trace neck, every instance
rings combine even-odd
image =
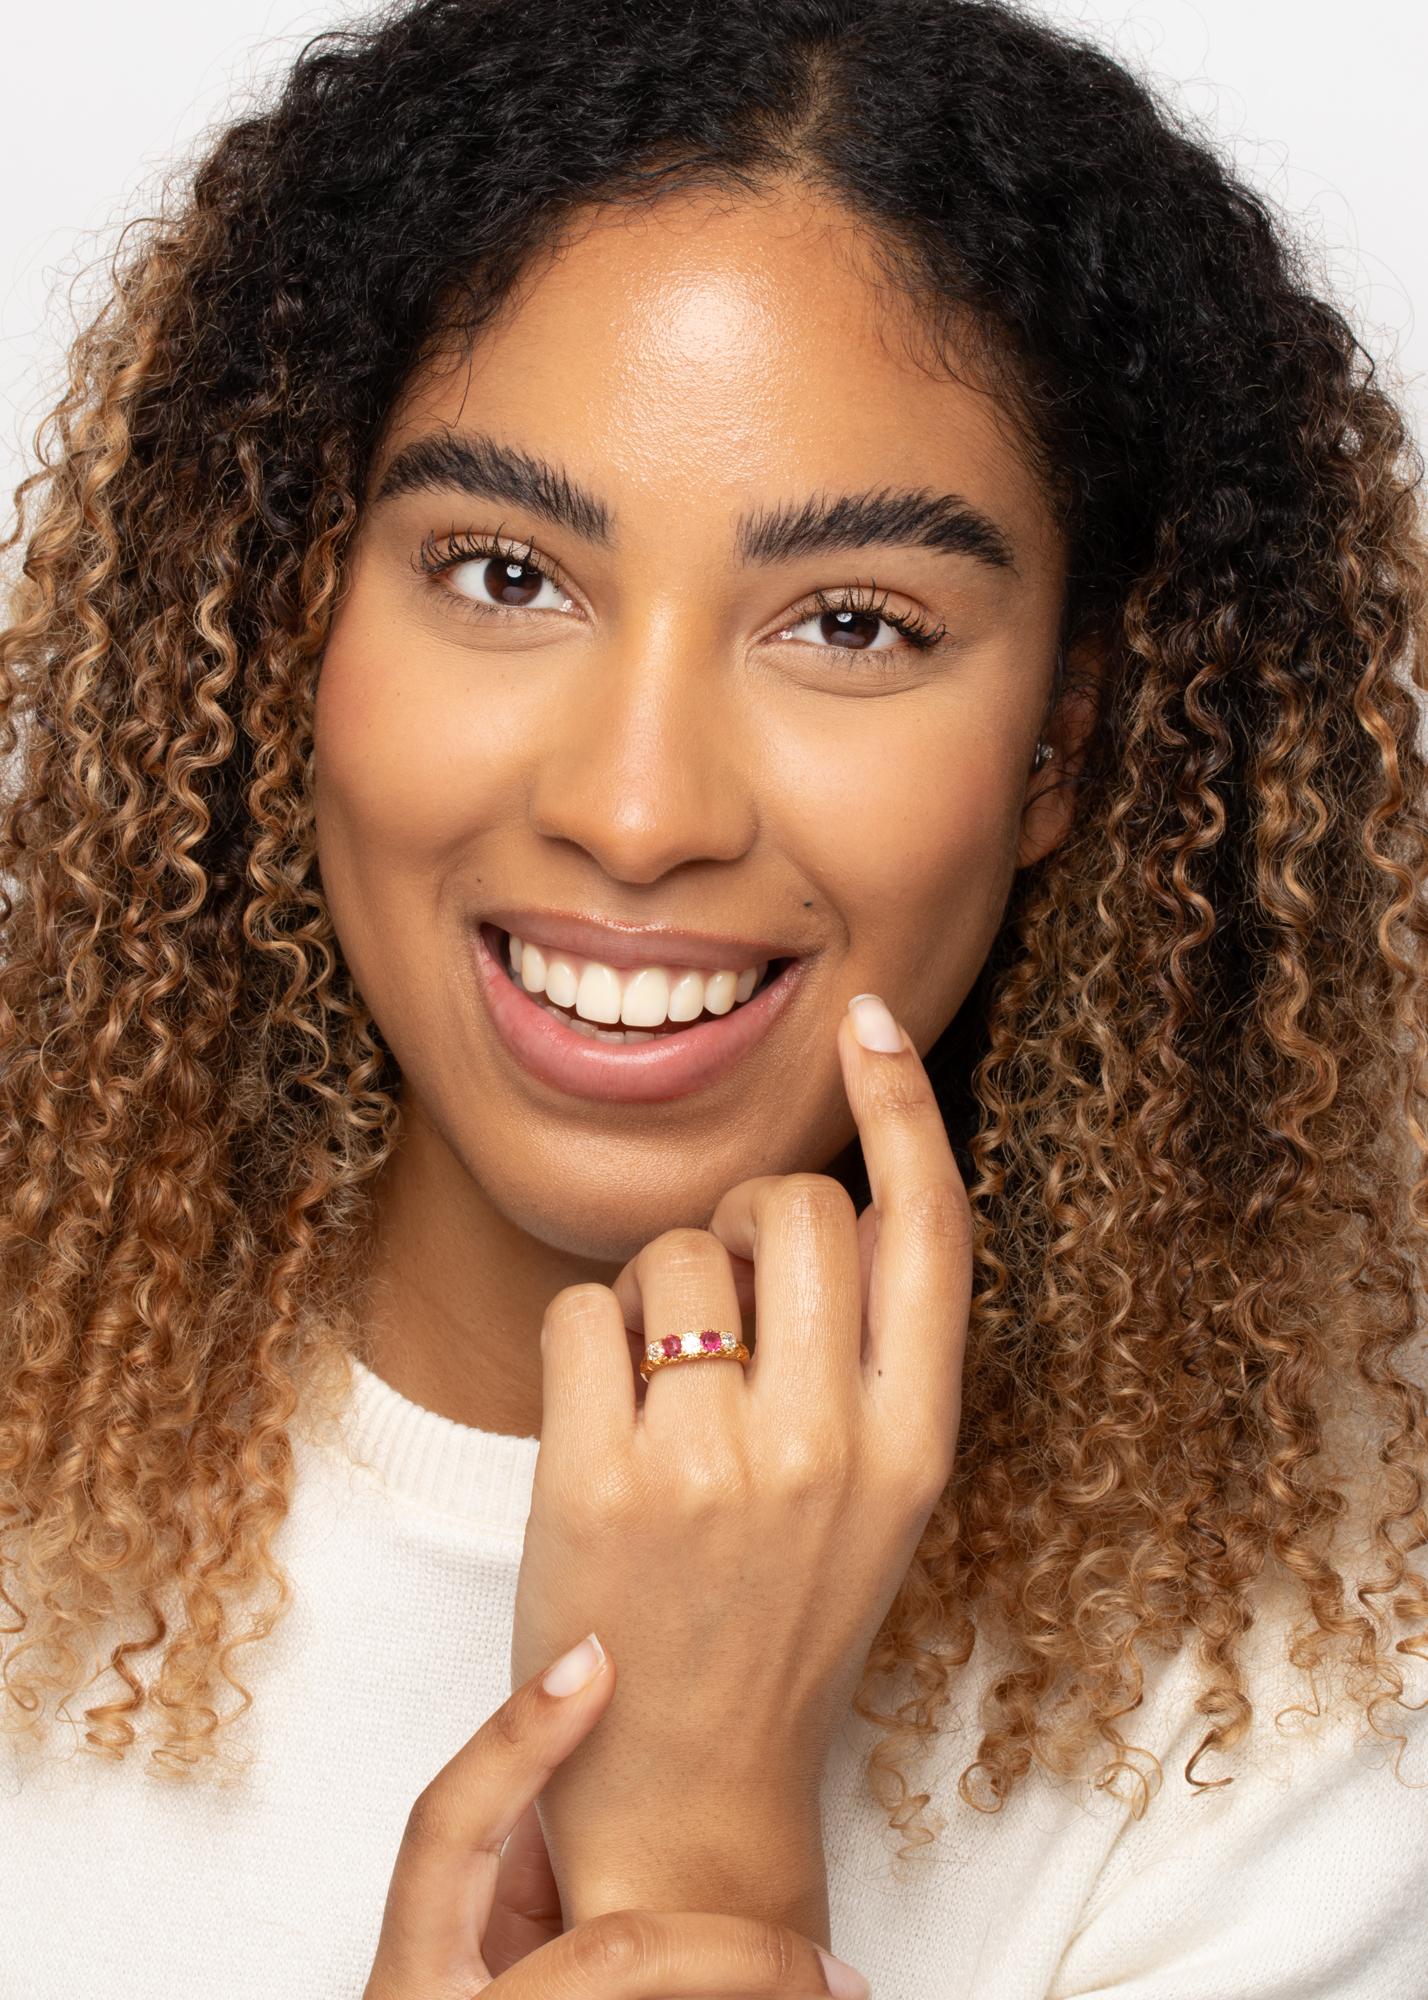
[[[527,1233],[496,1208],[414,1102],[407,1103],[396,1149],[381,1173],[377,1191],[372,1277],[364,1311],[370,1339],[369,1366],[409,1400],[459,1423],[508,1436],[539,1437],[541,1427],[540,1327],[545,1307],[557,1291],[578,1281],[612,1282],[620,1268],[556,1249]]]

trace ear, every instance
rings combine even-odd
[[[1068,833],[1074,816],[1076,784],[1090,736],[1097,718],[1104,675],[1104,653],[1098,641],[1086,640],[1066,652],[1059,697],[1037,740],[1050,744],[1052,754],[1039,770],[1031,768],[1024,801],[1016,861],[1017,869],[1038,861],[1055,848]]]

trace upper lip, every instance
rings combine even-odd
[[[577,913],[507,907],[485,911],[483,920],[543,949],[563,950],[619,969],[650,965],[678,966],[708,970],[739,970],[777,958],[800,955],[784,942],[721,933],[681,930],[663,926],[605,923]]]

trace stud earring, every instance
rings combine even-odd
[[[1039,771],[1047,763],[1053,754],[1053,749],[1051,745],[1043,740],[1037,744],[1033,762],[1033,771]]]

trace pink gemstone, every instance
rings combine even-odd
[[[682,1338],[678,1336],[671,1336],[663,1339],[660,1343],[661,1350],[667,1356],[672,1356],[682,1351]]]
[[[722,1345],[722,1338],[720,1332],[713,1330],[704,1330],[701,1334],[701,1345],[704,1351],[718,1351]]]

